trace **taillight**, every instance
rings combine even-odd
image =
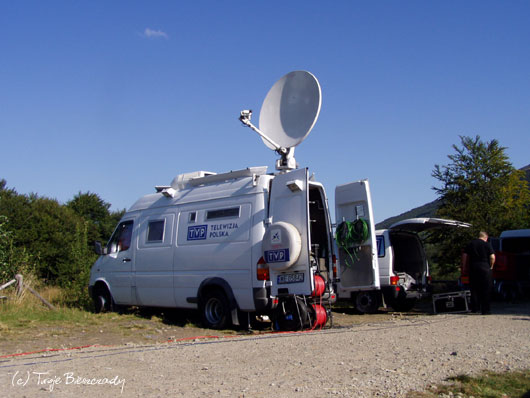
[[[270,280],[270,275],[269,268],[265,261],[263,257],[261,257],[258,262],[257,265],[257,279],[262,281],[266,281]]]
[[[496,260],[494,266],[494,270],[497,271],[507,271],[508,269],[508,265],[509,259],[508,261],[508,256],[506,253],[498,252],[500,253],[496,253]]]
[[[336,260],[336,256],[334,255],[332,255],[332,263],[333,279],[336,279],[337,277],[337,271]]]
[[[432,276],[428,275],[430,276],[427,276],[426,280],[429,285],[432,281]]]
[[[390,284],[395,286],[396,285],[398,284],[399,280],[399,276],[391,276],[390,279]]]

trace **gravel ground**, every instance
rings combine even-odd
[[[495,315],[455,314],[427,315],[412,317],[394,316],[391,320],[312,332],[237,336],[206,340],[198,339],[184,342],[148,345],[113,346],[0,359],[0,386],[3,397],[70,397],[74,396],[123,397],[313,397],[341,396],[360,397],[404,397],[409,390],[422,390],[455,374],[473,374],[484,370],[503,371],[530,368],[530,306],[525,303],[495,308]]]

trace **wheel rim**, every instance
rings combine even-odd
[[[107,308],[107,300],[105,296],[103,295],[99,295],[98,298],[97,304],[99,308],[99,312],[105,312]]]
[[[210,298],[207,302],[205,306],[205,316],[208,322],[214,325],[219,323],[222,319],[224,315],[224,310],[222,302],[216,298]]]

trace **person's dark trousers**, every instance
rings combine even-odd
[[[481,311],[484,314],[489,314],[491,310],[490,306],[492,285],[492,272],[488,265],[475,264],[471,264],[470,280],[471,284],[471,310],[475,312]]]

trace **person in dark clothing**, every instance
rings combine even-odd
[[[491,313],[490,305],[492,286],[492,271],[495,260],[495,256],[494,251],[491,245],[488,241],[488,233],[481,231],[478,238],[471,241],[465,249],[463,257],[464,266],[469,270],[471,289],[471,311],[476,312],[480,311],[485,315]]]

